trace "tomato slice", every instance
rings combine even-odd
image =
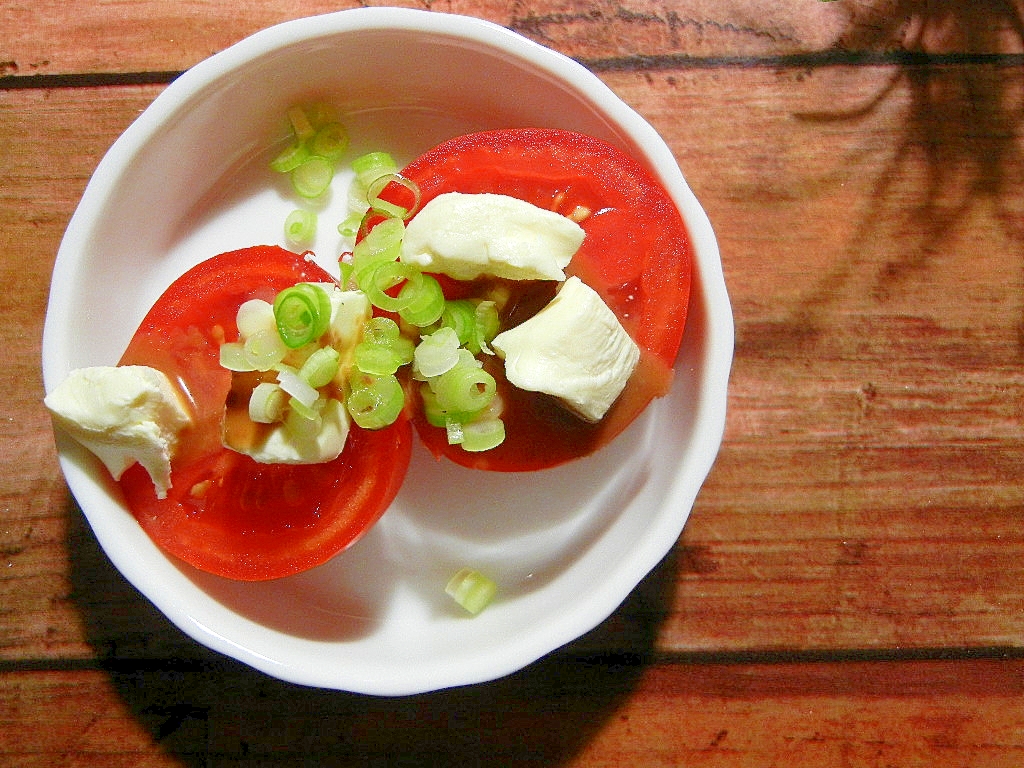
[[[444,430],[430,426],[422,415],[414,418],[418,433],[433,453],[469,467],[505,471],[533,470],[557,465],[592,453],[618,435],[654,398],[666,393],[686,322],[691,280],[691,243],[685,226],[670,196],[642,165],[610,144],[590,136],[556,129],[508,129],[470,134],[446,141],[413,161],[402,173],[419,185],[424,204],[439,194],[449,192],[506,194],[567,215],[583,208],[590,213],[580,222],[587,236],[567,270],[599,292],[643,351],[640,367],[609,414],[598,424],[588,424],[571,415],[548,397],[515,389],[505,382],[499,365],[493,367],[505,404],[506,440],[500,447],[479,454],[448,445]]]
[[[180,440],[181,451],[172,462],[172,486],[166,499],[157,499],[149,475],[137,464],[124,473],[120,483],[133,514],[158,547],[203,571],[238,580],[265,580],[293,574],[323,563],[354,542],[381,516],[396,494],[405,475],[411,451],[412,429],[404,416],[392,426],[375,432],[352,426],[344,451],[332,462],[305,466],[260,464],[220,445],[220,422],[232,375],[219,365],[219,343],[238,338],[235,315],[240,304],[253,297],[271,301],[279,291],[298,282],[334,282],[330,275],[302,256],[273,246],[258,246],[219,255],[198,265],[173,283],[151,309],[136,332],[120,362],[153,366],[179,382],[191,398],[195,423]]]

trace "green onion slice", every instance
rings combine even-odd
[[[417,297],[415,290],[400,292],[395,297],[386,292],[405,280],[417,284],[425,278],[416,266],[400,262],[387,262],[376,267],[369,276],[357,274],[360,286],[374,306],[389,312],[400,312],[411,305]]]
[[[300,376],[299,372],[288,366],[280,365],[278,371],[278,383],[282,389],[296,401],[307,408],[311,408],[319,397],[319,392]]]
[[[338,226],[338,231],[343,237],[352,238],[356,237],[363,219],[363,214],[358,212],[352,212]]]
[[[382,176],[396,173],[398,169],[397,164],[388,152],[372,152],[360,156],[353,160],[352,167],[356,175],[356,181],[366,189],[375,181]]]
[[[316,214],[312,211],[304,209],[295,209],[286,218],[284,227],[286,240],[292,245],[305,246],[312,242],[316,234],[317,218]]]
[[[351,383],[352,387],[346,402],[349,413],[358,426],[367,429],[379,429],[394,423],[404,407],[404,393],[401,384],[394,375],[373,376],[364,374],[353,378]]]
[[[277,328],[281,338],[288,348],[295,349],[305,344],[316,340],[328,329],[331,315],[331,303],[327,292],[319,286],[311,283],[301,283],[280,292],[275,299],[273,307]]]
[[[445,300],[442,289],[437,279],[430,275],[424,274],[416,268],[416,276],[407,280],[399,292],[398,299],[403,306],[398,310],[401,318],[410,324],[420,327],[430,326],[442,316],[445,304]]]
[[[253,389],[248,406],[249,417],[252,422],[270,424],[281,420],[287,402],[284,390],[277,384],[270,382],[262,382]]]
[[[293,133],[299,141],[305,141],[313,136],[315,130],[304,108],[300,106],[293,106],[288,109],[287,114]]]
[[[505,429],[504,422],[500,419],[488,418],[469,422],[462,425],[462,434],[461,447],[465,450],[471,452],[480,452],[489,450],[501,444],[505,438]]]
[[[427,379],[442,375],[456,366],[460,359],[459,352],[460,340],[455,330],[449,327],[443,327],[433,333],[423,337],[419,345],[417,345],[414,354],[415,369],[418,376]]]
[[[481,368],[471,365],[458,365],[430,382],[437,397],[439,405],[447,411],[464,412],[477,412],[488,406],[496,394],[496,382],[490,374]]]
[[[389,173],[380,176],[369,183],[366,193],[367,202],[371,208],[386,215],[404,220],[410,219],[418,209],[421,201],[421,194],[419,186],[413,181],[395,173]],[[402,205],[380,197],[386,189],[393,193],[404,191],[411,195],[408,205]],[[389,189],[393,184],[395,188]]]
[[[337,122],[330,122],[318,129],[310,143],[311,152],[315,155],[331,160],[336,160],[344,153],[348,146],[348,136],[342,124]]]
[[[466,345],[471,343],[475,336],[476,321],[475,316],[476,307],[473,301],[467,299],[447,300],[440,319],[443,326],[451,329],[456,333],[460,345]]]
[[[306,198],[316,198],[323,194],[329,187],[334,175],[334,167],[328,159],[317,155],[312,155],[291,171],[291,179],[293,187],[298,194]]]
[[[445,592],[450,596],[463,608],[473,615],[478,614],[491,603],[497,591],[497,586],[495,582],[478,571],[470,568],[462,568],[450,578],[445,588]]]
[[[289,173],[295,170],[311,156],[308,146],[304,143],[296,143],[282,150],[270,163],[270,168],[274,171],[280,173]]]
[[[401,245],[404,234],[404,225],[400,219],[388,218],[371,228],[364,238],[355,244],[352,254],[352,268],[357,284],[365,291],[364,281],[368,283],[376,268],[384,264],[396,262],[400,255]]]
[[[247,337],[243,343],[243,352],[248,363],[252,366],[251,370],[267,371],[282,361],[287,354],[288,349],[276,328],[261,328]]]
[[[245,353],[244,344],[241,342],[227,342],[220,345],[219,352],[219,362],[221,366],[228,370],[235,372],[242,372],[259,370],[252,363]]]
[[[483,351],[492,354],[489,344],[500,331],[500,321],[496,301],[482,301],[477,304],[474,314],[474,336],[468,347],[474,352]]]
[[[340,354],[334,347],[325,346],[315,350],[305,361],[299,371],[299,375],[312,387],[317,388],[323,387],[332,381],[337,374],[340,366]]]

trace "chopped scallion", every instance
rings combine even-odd
[[[309,245],[313,240],[316,234],[317,216],[313,211],[302,209],[295,209],[286,218],[284,227],[286,240],[291,244],[301,246]]]
[[[275,299],[273,307],[277,328],[281,338],[287,347],[294,349],[319,338],[327,329],[330,323],[331,307],[330,298],[324,289],[312,283],[301,283],[280,292]]]
[[[281,388],[285,392],[306,408],[311,408],[319,396],[319,392],[300,376],[298,372],[287,366],[281,365],[278,370],[278,382]]]
[[[272,382],[262,382],[253,389],[248,406],[249,417],[253,422],[270,424],[281,420],[286,403],[286,396],[284,390],[278,385]]]
[[[353,238],[357,236],[363,218],[363,214],[355,212],[348,215],[338,226],[338,232],[344,237],[349,238]]]
[[[323,387],[333,380],[338,372],[340,364],[340,354],[334,347],[325,346],[315,350],[305,361],[299,371],[299,375],[312,387],[317,388]]]
[[[447,411],[464,412],[476,412],[486,407],[494,397],[496,392],[496,383],[493,377],[481,368],[471,365],[458,365],[430,382],[437,397],[439,405]]]
[[[416,279],[409,279],[402,287],[398,295],[399,302],[404,305],[399,310],[400,317],[409,324],[421,327],[429,326],[436,322],[442,315],[445,304],[445,298],[441,287],[437,279],[430,275],[420,273]]]
[[[270,166],[273,171],[280,173],[290,173],[298,167],[310,157],[310,152],[306,144],[302,143],[297,143],[289,146],[283,150],[271,161]]]
[[[316,155],[312,155],[291,171],[291,179],[293,187],[298,194],[306,198],[316,198],[323,194],[329,187],[334,175],[334,169],[329,159]]]
[[[471,452],[480,452],[490,450],[505,441],[505,428],[503,420],[490,418],[472,421],[462,425],[462,434],[461,447],[465,450]]]
[[[407,220],[418,210],[421,198],[421,193],[418,185],[413,181],[395,173],[389,173],[380,176],[368,185],[366,193],[367,202],[372,209],[389,216]],[[380,197],[387,189],[396,195],[403,192],[410,198],[405,205]]]
[[[375,181],[382,176],[396,173],[398,169],[397,164],[389,153],[377,151],[362,155],[353,160],[352,167],[356,175],[356,181],[366,189]]]
[[[463,568],[451,577],[445,588],[445,592],[450,596],[463,608],[473,615],[478,614],[491,603],[497,591],[497,586],[495,582],[478,571],[470,568]]]
[[[343,126],[337,122],[330,122],[318,129],[311,141],[310,146],[311,152],[315,155],[323,157],[329,160],[336,160],[344,153],[348,146],[348,136]]]
[[[228,342],[220,345],[219,354],[219,362],[222,367],[233,372],[238,372],[253,371],[257,369],[248,358],[245,353],[244,344],[241,342]]]
[[[267,329],[274,330],[276,326],[272,303],[259,299],[252,299],[242,303],[236,314],[236,324],[239,334],[243,339],[261,330]]]
[[[346,401],[348,411],[358,426],[367,429],[379,429],[390,425],[398,418],[404,406],[404,392],[398,379],[392,375],[379,376],[361,375],[352,379],[352,388]]]
[[[414,353],[414,365],[417,375],[425,379],[429,379],[444,374],[456,366],[459,361],[459,338],[455,330],[449,327],[443,327],[431,334],[423,337]]]
[[[266,371],[282,361],[288,352],[288,349],[276,328],[261,328],[247,337],[243,344],[243,348],[246,360],[252,366],[250,370],[257,370]]]

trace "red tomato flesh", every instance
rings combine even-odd
[[[180,452],[172,461],[172,486],[166,499],[157,499],[150,476],[137,464],[124,473],[120,482],[131,511],[156,544],[169,553],[202,570],[237,580],[265,580],[294,574],[323,563],[354,542],[377,521],[397,493],[408,467],[413,433],[405,416],[386,430],[370,431],[352,426],[344,451],[335,461],[312,465],[264,465],[220,445],[221,418],[231,383],[231,373],[219,365],[219,343],[237,339],[236,311],[243,302],[257,297],[271,302],[278,291],[300,282],[334,282],[330,275],[302,256],[273,246],[258,246],[220,255],[198,265],[173,283],[150,310],[131,341],[119,364],[151,365],[178,382],[190,398],[195,422],[180,438]]]
[[[656,397],[666,394],[685,326],[691,281],[691,247],[687,230],[670,196],[641,164],[608,143],[586,135],[554,129],[508,129],[471,134],[452,139],[425,153],[404,169],[403,175],[419,184],[423,204],[444,192],[505,194],[568,215],[580,208],[590,212],[580,223],[587,236],[566,272],[577,275],[601,295],[642,350],[641,364],[613,408],[599,424],[590,424],[570,414],[550,397],[516,389],[505,381],[500,364],[490,367],[505,403],[506,442],[490,451],[471,453],[447,443],[445,430],[429,425],[419,408],[414,422],[422,440],[434,454],[468,467],[504,471],[534,470],[554,466],[592,453],[618,435]],[[522,303],[543,307],[537,296],[554,289],[551,284],[520,287]]]

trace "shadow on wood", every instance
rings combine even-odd
[[[556,765],[570,760],[589,742],[639,684],[662,620],[672,602],[677,558],[672,553],[655,569],[610,619],[586,636],[517,673],[494,682],[409,697],[382,698],[303,687],[279,681],[199,646],[181,633],[123,579],[106,558],[74,503],[69,500],[69,543],[73,591],[91,646],[121,698],[160,749],[179,757],[184,765],[351,765],[396,766],[451,765]]]

